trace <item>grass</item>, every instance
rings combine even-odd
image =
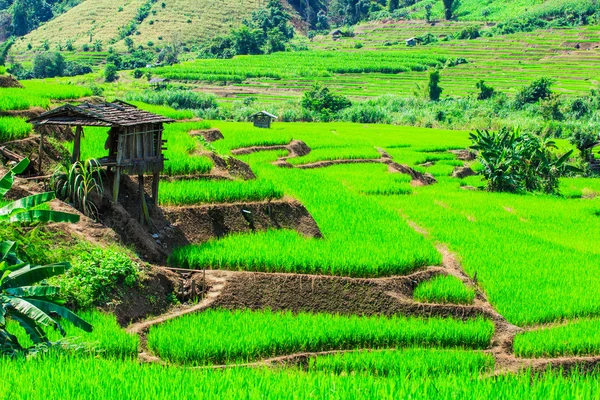
[[[269,200],[283,197],[283,192],[277,189],[271,182],[262,180],[255,180],[247,182],[243,181],[199,180],[181,180],[183,181],[165,182],[161,185],[160,200],[161,205],[177,206],[184,205],[191,205],[207,203],[226,203]]]
[[[596,319],[582,319],[566,322],[564,326],[545,327],[520,334],[515,337],[514,346],[514,351],[517,356],[522,357],[545,357],[578,356],[596,355],[600,354],[600,320]]]
[[[475,297],[475,293],[474,288],[466,287],[460,279],[452,276],[439,276],[428,281],[419,284],[415,290],[413,295],[415,300],[428,303],[455,304],[472,304]]]
[[[113,314],[108,314],[97,311],[78,312],[78,315],[93,326],[94,330],[90,333],[80,330],[67,321],[63,323],[63,327],[67,333],[67,337],[63,339],[61,335],[56,331],[48,331],[49,339],[54,342],[61,340],[70,345],[73,345],[79,348],[83,348],[87,351],[107,357],[128,358],[136,356],[138,352],[139,338],[135,335],[131,335],[127,333],[121,328]],[[31,347],[33,344],[23,329],[15,323],[10,323],[9,327],[9,331],[17,336],[20,344],[25,347]]]
[[[451,349],[447,350],[414,348],[377,351],[362,351],[317,357],[309,360],[309,371],[322,371],[337,374],[347,374],[356,373],[371,374],[375,376],[395,376],[412,374],[430,376],[442,376],[448,374],[455,374],[467,372],[474,374],[487,372],[493,369],[495,362],[493,357],[482,352]]]
[[[190,399],[190,393],[202,393],[203,397],[230,399],[236,398],[253,399],[311,398],[360,399],[390,398],[465,399],[500,398],[542,400],[551,398],[590,399],[600,395],[598,374],[560,373],[532,374],[527,371],[515,375],[505,374],[492,378],[475,376],[469,371],[436,376],[419,373],[402,373],[388,377],[381,377],[365,374],[336,375],[326,372],[306,372],[296,369],[273,369],[235,368],[223,370],[201,369],[197,370],[158,365],[141,365],[136,361],[54,356],[49,358],[40,357],[29,360],[0,359],[0,368],[3,378],[0,382],[0,399],[31,400],[55,398],[77,398],[82,400],[103,398],[120,399],[136,398],[141,400],[163,398],[176,399]],[[28,385],[22,382],[35,382]]]
[[[0,117],[0,142],[4,142],[23,138],[28,136],[33,127],[22,118],[12,117]]]
[[[139,108],[149,112],[164,116],[171,119],[178,120],[193,119],[194,115],[193,111],[189,110],[176,110],[168,106],[148,104],[140,101],[129,101],[129,103],[134,105]]]
[[[173,362],[197,364],[217,364],[248,361],[292,353],[362,348],[399,347],[411,345],[476,348],[486,348],[489,344],[494,328],[491,322],[481,319],[470,320],[463,322],[451,319],[430,319],[395,317],[366,317],[282,312],[262,311],[241,311],[210,310],[197,314],[184,317],[151,329],[148,335],[148,346],[162,358]]]

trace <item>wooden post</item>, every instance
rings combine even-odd
[[[154,173],[153,174],[152,195],[152,200],[154,205],[158,205],[159,182],[160,178],[160,172],[156,172]]]
[[[148,208],[145,197],[144,188],[144,174],[139,174],[138,177],[139,187],[140,201],[141,207],[140,218],[141,224],[147,223],[147,226],[151,224]]]
[[[44,133],[45,127],[41,127],[40,129],[39,127],[40,135],[39,155],[38,158],[38,172],[41,173],[42,171],[42,164],[43,146]]]
[[[113,180],[113,201],[114,203],[118,203],[119,188],[120,184],[121,173],[121,169],[118,165],[115,169],[115,172]]]
[[[74,163],[80,161],[81,153],[80,148],[81,140],[82,128],[81,126],[77,126],[76,128],[74,140],[73,151],[71,162]]]

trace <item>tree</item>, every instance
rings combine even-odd
[[[456,10],[457,10],[460,4],[460,0],[443,0],[444,9],[445,17],[446,20],[450,20],[455,17]]]
[[[93,327],[55,300],[60,288],[44,285],[44,280],[63,273],[71,267],[67,262],[41,266],[30,265],[20,260],[16,252],[16,243],[11,241],[0,242],[0,354],[15,356],[24,350],[17,338],[7,330],[7,320],[11,319],[17,322],[26,332],[34,344],[50,344],[44,329],[50,327],[59,330],[64,337],[66,334],[57,317],[68,320],[78,327],[90,333]],[[22,222],[26,223],[45,222],[77,222],[79,217],[73,214],[37,209],[38,206],[54,199],[54,193],[50,192],[25,197],[0,208],[0,222],[5,223]],[[25,158],[0,179],[0,197],[4,196],[12,186],[15,175],[24,172],[30,161]]]
[[[389,0],[388,5],[388,10],[391,12],[393,12],[399,8],[399,0]]]
[[[435,70],[430,73],[429,78],[428,88],[429,98],[432,101],[439,101],[443,90],[439,85],[441,79],[439,70]]]
[[[430,4],[426,4],[424,8],[425,10],[425,17],[427,23],[431,22],[432,12],[432,4],[428,3]]]
[[[490,86],[485,84],[484,80],[480,80],[480,81],[476,83],[476,86],[480,91],[477,98],[479,100],[485,100],[490,98],[494,96],[495,92],[494,88]]]
[[[257,54],[263,54],[261,49],[265,40],[262,30],[258,29],[250,29],[247,25],[243,25],[232,33],[233,42],[233,46],[236,53],[240,55]]]
[[[34,78],[50,78],[64,75],[66,64],[64,57],[59,52],[44,52],[46,53],[39,54],[34,58],[33,71]]]
[[[350,100],[344,96],[332,94],[328,88],[315,84],[310,91],[305,92],[301,101],[301,106],[308,110],[317,112],[321,114],[328,114],[335,113],[343,109],[352,106]]]
[[[118,77],[118,70],[115,64],[110,64],[110,63],[105,66],[104,76],[106,82],[114,82]]]
[[[535,103],[540,100],[544,100],[549,98],[553,93],[550,87],[554,84],[554,80],[550,78],[543,77],[534,81],[528,86],[522,88],[517,94],[515,99],[515,103],[518,108],[522,107],[526,104]]]
[[[27,9],[26,2],[25,0],[16,0],[13,6],[13,19],[12,17],[13,34],[17,36],[23,36],[29,32],[29,21]]]

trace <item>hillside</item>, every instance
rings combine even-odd
[[[100,40],[106,48],[110,43],[117,48],[124,48],[124,37],[130,36],[135,44],[147,46],[150,41],[158,45],[161,41],[177,40],[186,43],[199,42],[219,34],[228,32],[253,10],[260,6],[260,0],[235,1],[229,0],[201,0],[197,1],[183,0],[99,0],[95,1],[87,0],[65,13],[18,40],[15,46],[16,54],[27,50],[29,43],[34,49],[40,48],[47,39],[52,50],[59,44],[63,46],[71,40],[76,50],[80,50],[82,46]],[[131,35],[120,34],[133,22],[137,27]],[[141,12],[145,6],[147,13]]]

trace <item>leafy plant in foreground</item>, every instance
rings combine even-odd
[[[44,280],[63,273],[71,266],[65,262],[41,266],[33,266],[21,261],[15,253],[16,243],[11,241],[5,241],[0,244],[0,353],[14,356],[23,350],[16,337],[6,330],[7,319],[13,319],[23,327],[34,344],[50,343],[43,328],[51,327],[59,330],[62,335],[67,335],[56,316],[64,318],[85,331],[92,331],[92,326],[64,307],[55,298],[60,288],[41,284]],[[54,199],[54,193],[41,193],[18,200],[0,209],[0,221],[5,223],[16,222],[41,222],[45,221],[68,222],[75,222],[79,219],[77,215],[46,210],[36,210],[35,207]],[[26,159],[19,163],[0,180],[0,195],[4,196],[12,186],[15,174],[23,172],[30,162]]]

